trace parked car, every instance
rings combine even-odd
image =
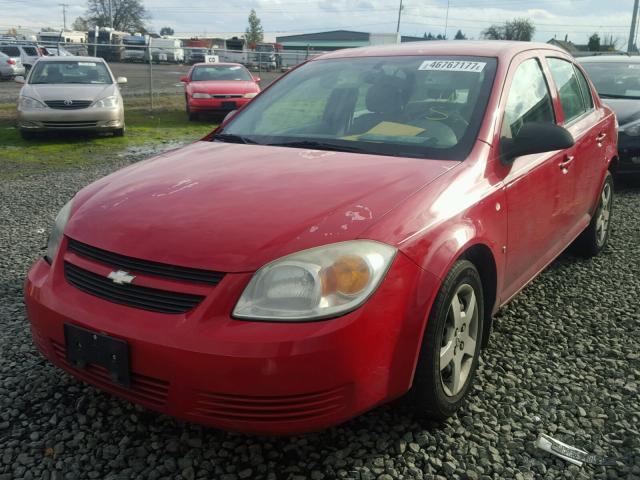
[[[625,56],[593,56],[579,58],[578,61],[587,72],[600,96],[609,107],[616,113],[619,125],[618,130],[618,138],[619,160],[615,166],[614,173],[620,176],[640,176],[640,58]]]
[[[181,81],[185,84],[185,93],[186,109],[189,120],[194,120],[202,113],[227,113],[245,105],[260,92],[259,82],[260,78],[251,74],[243,65],[232,63],[198,63],[191,68],[186,76],[181,77]]]
[[[74,56],[74,55],[63,47],[59,46],[60,47],[45,46],[47,47],[42,47],[42,52],[44,56]]]
[[[21,61],[27,72],[31,69],[33,65],[42,55],[40,50],[34,45],[10,44],[0,44],[0,53],[3,53],[14,59],[19,58]]]
[[[0,79],[11,79],[17,76],[25,75],[25,69],[21,62],[20,58],[12,58],[5,54],[0,52]]]
[[[613,189],[609,169],[616,156],[615,114],[602,103],[570,55],[550,45],[524,42],[463,42],[412,43],[336,51],[314,59],[285,75],[203,140],[118,171],[81,190],[58,214],[44,256],[30,268],[24,289],[34,342],[49,361],[92,385],[150,408],[192,421],[238,431],[287,434],[326,428],[403,395],[416,412],[439,420],[455,413],[470,391],[481,348],[487,346],[493,314],[573,242],[577,252],[590,257],[603,250],[609,238]]]
[[[112,132],[114,136],[122,136],[125,132],[125,124],[123,102],[118,84],[126,83],[127,79],[123,77],[115,78],[104,59],[95,57],[44,57],[37,61],[26,81],[23,77],[16,77],[16,81],[23,84],[18,101],[18,125],[23,138],[30,138],[39,131],[80,130],[102,132]]]

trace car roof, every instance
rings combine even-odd
[[[73,57],[65,56],[54,56],[52,57],[49,56],[45,57],[40,57],[39,62],[45,61],[49,62],[64,61],[75,61],[90,62],[94,62],[105,63],[103,59],[98,57],[80,56],[71,56]]]
[[[487,40],[483,41],[451,40],[449,41],[432,41],[410,42],[398,44],[389,44],[351,49],[339,50],[316,57],[312,60],[334,58],[345,58],[375,56],[443,55],[495,57],[505,59],[510,58],[519,53],[531,50],[548,50],[568,55],[566,51],[558,47],[546,43],[511,41],[505,41]]]
[[[580,63],[640,63],[640,57],[636,56],[620,55],[599,55],[597,56],[591,56],[581,57],[576,60]]]
[[[220,66],[240,66],[244,68],[243,64],[238,63],[224,62],[208,62],[210,63],[204,62],[198,62],[200,63],[196,63],[193,65],[194,67],[199,66],[222,65]]]

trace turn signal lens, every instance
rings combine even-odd
[[[371,273],[369,266],[363,258],[355,255],[348,255],[340,258],[332,265],[322,272],[323,292],[325,295],[338,292],[345,295],[355,295],[363,291],[370,281]]]

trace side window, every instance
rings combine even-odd
[[[585,112],[591,108],[586,106],[584,100],[577,76],[573,66],[570,62],[556,58],[547,58],[551,73],[558,89],[558,93],[565,117],[565,124],[585,113]]]
[[[508,96],[502,128],[501,137],[514,138],[525,123],[534,122],[555,123],[552,103],[547,84],[540,65],[537,59],[532,58],[521,63],[515,72]]]
[[[589,84],[584,75],[578,68],[574,67],[581,89],[583,97],[584,103],[588,111],[594,107],[592,95],[589,86]]]

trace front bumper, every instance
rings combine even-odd
[[[379,404],[402,395],[410,386],[428,309],[438,286],[438,281],[399,252],[384,282],[363,307],[336,319],[305,323],[248,322],[232,319],[230,313],[252,274],[227,274],[218,286],[206,286],[207,294],[200,305],[186,314],[160,314],[116,304],[80,291],[64,280],[64,262],[75,261],[73,255],[60,253],[52,266],[40,259],[30,269],[25,285],[25,297],[34,343],[52,363],[96,387],[152,409],[190,421],[229,430],[266,434],[289,434],[316,430],[340,423]],[[92,364],[80,371],[66,361],[63,328],[65,322],[126,340],[130,346],[131,388],[125,388],[110,381],[105,369]]]
[[[117,108],[95,108],[91,107],[77,110],[65,110],[48,108],[37,110],[18,111],[18,127],[23,130],[38,131],[73,130],[106,131],[111,131],[123,128],[125,123],[123,106],[121,105]]]
[[[619,132],[618,137],[618,145],[619,159],[615,174],[624,175],[636,174],[640,175],[640,137],[635,137],[627,135],[623,132]]]
[[[214,112],[228,112],[239,108],[248,103],[252,99],[246,98],[238,98],[220,99],[216,98],[202,99],[195,99],[191,97],[188,99],[190,111],[195,113]]]

